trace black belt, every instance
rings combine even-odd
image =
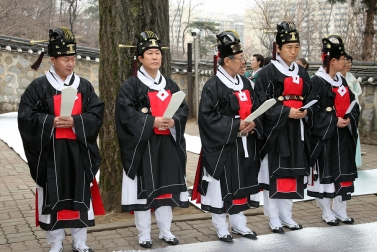
[[[244,137],[245,135],[245,137],[251,134],[254,134],[254,130],[249,131],[251,132],[238,132],[237,137]]]
[[[279,101],[290,100],[298,100],[302,101],[304,99],[303,96],[293,95],[283,95],[285,96],[280,96],[277,98]]]

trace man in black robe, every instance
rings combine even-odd
[[[262,161],[258,180],[264,191],[264,214],[269,217],[269,224],[272,231],[276,233],[284,233],[283,225],[294,231],[303,227],[292,220],[292,213],[293,199],[302,199],[304,195],[304,177],[309,175],[309,163],[310,147],[309,136],[305,120],[306,110],[302,111],[298,110],[306,103],[306,97],[310,90],[309,83],[310,79],[305,69],[295,63],[300,49],[299,35],[293,22],[283,21],[277,25],[276,44],[276,60],[273,60],[259,72],[258,78],[255,84],[255,91],[261,103],[271,98],[277,99],[277,103],[266,112],[263,117],[263,139],[260,144],[260,153]]]
[[[93,251],[86,245],[87,227],[94,226],[94,215],[93,208],[97,206],[91,192],[94,187],[97,194],[98,189],[95,179],[95,175],[99,169],[101,158],[96,140],[102,123],[104,104],[95,93],[91,84],[85,79],[79,77],[73,72],[76,58],[76,44],[74,35],[68,28],[62,27],[50,31],[49,54],[52,66],[45,76],[39,77],[30,83],[21,98],[18,114],[18,125],[21,136],[31,175],[37,185],[37,207],[36,211],[37,223],[46,233],[47,242],[52,245],[50,252],[63,251],[62,242],[65,236],[63,228],[70,228],[73,239],[72,251],[88,252]],[[60,111],[62,98],[61,91],[69,86],[76,88],[77,92],[72,111],[71,116],[60,116]],[[100,208],[104,209],[100,200]]]
[[[201,208],[212,213],[212,220],[220,240],[226,242],[231,242],[233,239],[228,230],[228,224],[225,219],[228,212],[232,232],[248,238],[256,238],[257,234],[246,227],[247,221],[242,211],[259,206],[259,188],[257,180],[260,162],[255,138],[262,136],[262,128],[258,118],[251,122],[244,121],[259,105],[252,88],[250,80],[239,74],[244,58],[238,34],[234,31],[224,31],[218,35],[219,66],[217,73],[205,83],[202,91],[199,109],[198,122],[202,147],[201,155],[196,176],[193,194],[193,199],[201,202]]]
[[[124,167],[122,189],[122,211],[134,211],[135,217],[135,224],[138,231],[139,244],[145,248],[150,248],[152,244],[151,235],[151,209],[155,209],[157,224],[160,230],[159,239],[163,239],[169,244],[174,245],[178,244],[178,239],[171,233],[170,228],[172,220],[172,206],[189,207],[188,195],[185,177],[186,161],[186,147],[184,135],[188,112],[188,107],[183,100],[172,119],[162,118],[173,94],[179,91],[178,85],[168,77],[161,74],[159,70],[162,60],[162,52],[161,43],[156,34],[151,31],[145,31],[140,34],[137,45],[138,60],[143,64],[137,72],[137,76],[129,77],[120,88],[116,103],[115,117],[123,167]]]
[[[328,225],[339,225],[339,221],[350,225],[354,222],[353,218],[348,217],[346,211],[346,200],[351,199],[351,194],[354,190],[353,182],[357,176],[357,170],[355,160],[357,138],[358,120],[360,111],[357,103],[349,109],[351,102],[355,100],[355,96],[348,86],[346,81],[339,72],[343,71],[346,66],[346,53],[341,37],[334,35],[322,39],[322,57],[323,65],[311,79],[312,90],[309,98],[318,100],[317,104],[308,112],[311,136],[312,153],[310,162],[312,167],[308,182],[308,195],[316,198],[317,205],[322,209],[322,218]],[[333,198],[333,206],[331,211],[330,207],[330,199]]]

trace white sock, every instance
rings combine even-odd
[[[281,218],[280,219],[286,223],[290,224],[291,225],[296,225],[297,223],[295,221],[294,222],[292,218],[286,218],[288,219]]]
[[[84,241],[80,240],[76,241],[78,242],[74,241],[74,245],[77,249],[84,250],[82,249],[87,249],[89,248],[85,243]]]
[[[175,236],[168,230],[160,230],[160,233],[166,238],[175,238]]]
[[[60,241],[56,242],[51,243],[51,248],[49,252],[60,252],[62,248],[62,242]]]
[[[282,227],[282,223],[281,225],[280,218],[278,217],[270,217],[270,224],[271,222],[272,226],[277,227]]]

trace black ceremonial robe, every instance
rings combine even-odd
[[[350,193],[354,191],[353,182],[357,177],[357,169],[355,161],[358,121],[360,110],[357,102],[348,116],[350,123],[347,127],[341,128],[337,127],[338,118],[337,117],[337,112],[343,111],[342,117],[349,105],[355,98],[354,94],[349,90],[346,80],[341,76],[341,82],[347,91],[345,101],[341,101],[343,109],[335,105],[335,100],[337,89],[324,79],[318,76],[311,77],[312,90],[310,96],[311,99],[316,99],[319,101],[308,112],[308,122],[310,126],[312,152],[310,160],[311,164],[316,170],[313,174],[313,180],[316,179],[322,184],[330,184],[334,183],[335,188],[335,192],[322,191],[318,191],[316,186],[313,187],[308,185],[308,195],[320,198],[333,198],[341,194],[344,201],[351,198]]]
[[[261,187],[268,190],[271,198],[281,198],[290,199],[303,198],[304,186],[304,176],[309,176],[309,163],[310,147],[309,134],[305,120],[301,118],[304,128],[304,141],[302,141],[300,120],[289,118],[290,106],[284,104],[278,98],[284,95],[292,95],[285,90],[285,83],[291,81],[292,78],[283,74],[271,63],[264,67],[260,71],[254,87],[257,96],[262,103],[269,99],[273,98],[277,99],[277,103],[264,113],[263,120],[263,138],[260,142],[260,155],[262,160],[268,153],[268,165],[270,179],[269,184],[261,183]],[[302,90],[301,94],[293,94],[303,97],[302,104],[307,104],[306,98],[310,90],[310,78],[305,69],[300,66],[295,65],[299,67],[298,71],[298,75],[302,80]],[[289,188],[287,188],[287,184],[291,184]]]
[[[188,107],[184,100],[173,117],[175,125],[176,135],[176,140],[171,134],[165,135],[155,133],[153,127],[155,117],[151,113],[151,104],[148,96],[148,92],[157,92],[151,89],[136,77],[129,77],[121,87],[117,96],[115,115],[116,128],[120,147],[122,163],[124,168],[125,175],[132,179],[137,178],[137,199],[147,199],[146,204],[138,204],[130,202],[122,207],[122,211],[141,211],[166,205],[173,206],[188,207],[188,201],[180,201],[180,192],[187,192],[187,188],[185,180],[186,158],[186,145],[184,135],[188,112]],[[171,94],[175,93],[179,91],[179,86],[169,78],[165,76],[166,84],[165,90],[170,90]]]
[[[245,159],[245,153],[242,141],[242,137],[237,137],[239,130],[240,122],[239,113],[240,107],[237,95],[238,91],[235,91],[227,87],[217,76],[214,76],[207,81],[203,88],[200,102],[198,124],[202,146],[201,161],[198,169],[195,184],[198,184],[198,191],[202,196],[207,194],[208,182],[203,179],[205,170],[213,179],[220,180],[222,200],[224,201],[224,209],[219,209],[209,205],[201,204],[202,209],[208,211],[218,214],[226,213],[235,214],[252,207],[259,207],[259,201],[250,200],[250,195],[255,194],[259,192],[258,179],[258,175],[260,164],[260,159],[258,154],[256,138],[262,136],[262,127],[260,117],[254,120],[256,127],[253,134],[247,135],[247,148],[249,157]],[[241,76],[244,86],[242,91],[249,90],[253,112],[259,107],[258,99],[255,99],[255,94],[251,86],[251,82],[245,77]]]
[[[18,113],[18,125],[32,178],[44,191],[42,214],[51,214],[51,223],[38,222],[43,230],[53,230],[63,228],[80,228],[94,225],[94,219],[88,220],[91,196],[90,185],[99,169],[101,158],[96,140],[102,123],[104,104],[95,93],[93,87],[87,80],[80,78],[77,95],[81,94],[82,107],[81,114],[73,115],[76,139],[56,139],[56,130],[53,126],[54,116],[54,106],[61,106],[54,103],[54,96],[60,95],[60,91],[56,90],[48,81],[45,75],[32,81],[25,91],[21,98]],[[61,214],[63,210],[71,210],[80,212],[78,219],[70,217],[66,220]]]

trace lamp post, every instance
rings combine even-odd
[[[199,104],[199,81],[198,77],[199,73],[198,66],[198,41],[197,37],[194,37],[194,53],[195,67],[194,65],[195,71],[195,96],[196,114],[196,122],[198,123]]]
[[[199,29],[195,29],[191,31],[191,34],[194,40],[194,58],[195,66],[194,64],[195,74],[195,98],[196,116],[196,121],[198,124],[199,105],[199,81],[198,77],[199,73],[198,68],[198,50],[199,52],[198,43],[198,36],[200,31]]]

